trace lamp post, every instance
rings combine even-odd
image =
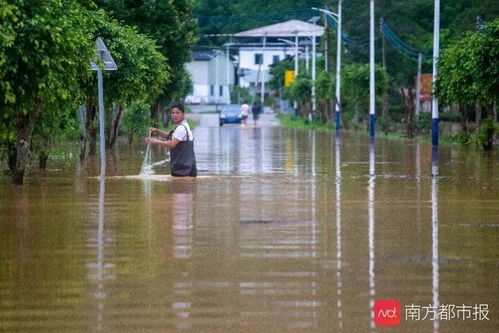
[[[336,94],[335,115],[336,131],[338,134],[340,129],[341,111],[340,107],[341,105],[341,43],[341,37],[342,15],[342,0],[338,0],[338,14],[334,13],[334,12],[318,8],[312,7],[313,10],[321,11],[330,17],[337,22],[337,47],[336,54],[337,52],[336,75]]]
[[[435,0],[434,9],[434,21],[433,44],[433,73],[432,80],[433,84],[432,113],[432,142],[433,146],[438,146],[439,124],[439,109],[438,100],[435,95],[435,89],[434,91],[436,81],[438,68],[437,67],[437,63],[439,55],[439,41],[440,19],[440,0]]]
[[[314,118],[316,117],[316,110],[317,106],[316,97],[316,36],[315,31],[312,36],[312,113],[311,117]],[[320,20],[320,16],[315,16],[308,20],[308,21],[313,23],[315,25],[318,20]]]
[[[370,0],[370,109],[370,135],[371,141],[375,136],[375,72],[374,35],[374,0]]]

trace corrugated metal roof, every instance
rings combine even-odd
[[[319,36],[323,35],[324,31],[324,27],[318,25],[314,25],[303,21],[297,20],[291,20],[284,22],[275,24],[254,29],[241,32],[234,34],[234,37],[292,37],[296,36],[296,35],[300,37],[305,36]]]

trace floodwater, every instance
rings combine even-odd
[[[377,300],[399,300],[402,323],[393,332],[498,332],[499,324],[499,153],[444,146],[433,152],[430,145],[378,139],[372,146],[366,137],[345,133],[339,140],[333,135],[277,127],[203,126],[211,122],[204,122],[193,132],[200,176],[196,179],[171,179],[166,165],[156,169],[156,176],[138,177],[146,144],[120,145],[115,153],[108,155],[106,181],[98,181],[98,159],[82,165],[74,158],[52,160],[45,174],[32,169],[23,187],[11,187],[7,178],[0,178],[0,331],[13,332],[317,332],[369,332],[389,330],[375,325],[373,306]],[[162,159],[164,152],[155,149],[155,159]],[[438,309],[442,309],[438,320],[433,320]]]

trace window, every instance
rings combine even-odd
[[[210,95],[213,96],[214,94],[214,85],[210,85]]]
[[[278,55],[273,55],[273,64],[275,64],[279,62],[280,60],[280,56]]]
[[[223,96],[223,86],[219,86],[219,96]]]
[[[263,54],[259,53],[258,53],[254,55],[255,65],[262,64],[263,64]]]

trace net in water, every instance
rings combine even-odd
[[[146,151],[144,155],[144,159],[141,170],[140,175],[152,175],[154,174],[152,158],[151,145],[152,144],[148,144],[147,147]]]

